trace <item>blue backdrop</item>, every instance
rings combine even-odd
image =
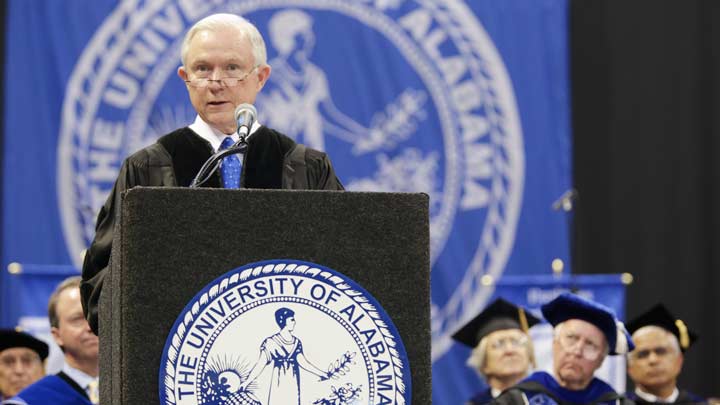
[[[7,15],[3,176],[3,263],[78,264],[93,234],[95,214],[105,198],[123,158],[168,131],[192,122],[194,114],[182,82],[176,76],[183,31],[206,14],[222,11],[242,14],[258,25],[266,40],[273,75],[256,103],[263,122],[309,145],[328,151],[344,184],[351,190],[422,191],[431,195],[433,355],[435,374],[456,375],[455,381],[474,381],[474,376],[446,354],[454,347],[449,335],[485,305],[493,291],[482,283],[508,275],[548,273],[553,258],[568,259],[567,217],[550,209],[551,203],[571,185],[567,24],[567,0],[491,0],[464,2],[457,0],[269,0],[261,2],[246,0],[87,1],[9,0]],[[466,391],[436,388],[445,394],[436,403],[459,403]],[[3,315],[2,325],[17,323],[10,315]],[[8,297],[8,281],[2,281],[3,299]]]

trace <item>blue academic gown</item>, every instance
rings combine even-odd
[[[527,378],[503,393],[494,403],[501,404],[512,404],[517,402],[516,398],[521,395],[525,396],[531,404],[546,405],[581,404],[607,404],[626,403],[624,398],[615,392],[610,385],[599,379],[593,378],[588,386],[582,390],[570,390],[563,387],[555,380],[553,376],[545,372],[535,372]]]
[[[43,378],[27,387],[16,396],[2,403],[12,405],[44,405],[48,404],[57,405],[92,405],[86,394],[78,388],[73,386],[57,375],[51,375]]]

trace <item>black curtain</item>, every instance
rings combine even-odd
[[[571,0],[570,21],[574,157],[574,182],[580,196],[575,221],[574,273],[631,273],[635,279],[628,289],[627,318],[636,316],[657,302],[663,302],[701,336],[699,341],[687,352],[679,386],[703,395],[720,395],[720,318],[719,303],[720,277],[717,273],[720,257],[720,75],[720,2],[713,0]]]

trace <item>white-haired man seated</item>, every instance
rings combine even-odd
[[[633,349],[633,343],[625,327],[617,319],[613,311],[602,305],[570,293],[564,293],[542,307],[542,315],[554,326],[553,347],[553,373],[536,372],[515,386],[506,391],[492,403],[497,404],[627,404],[631,403],[605,382],[595,377],[595,373],[601,366],[606,356],[624,354]]]
[[[535,367],[535,357],[532,342],[528,332],[530,328],[541,321],[523,308],[510,303],[502,298],[498,298],[453,335],[453,339],[473,349],[466,363],[477,371],[485,380],[488,386],[485,390],[480,391],[467,401],[467,405],[477,405],[488,404],[504,390],[514,385],[527,376],[530,370]]]

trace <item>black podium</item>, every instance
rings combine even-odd
[[[294,259],[316,263],[335,270],[354,280],[375,297],[391,318],[403,340],[410,364],[413,404],[431,404],[430,270],[428,196],[423,194],[269,190],[242,190],[163,188],[135,188],[125,193],[113,244],[110,273],[106,277],[100,304],[101,384],[101,404],[159,404],[158,378],[162,352],[169,332],[185,305],[206,285],[229,270],[251,263],[271,259]]]

